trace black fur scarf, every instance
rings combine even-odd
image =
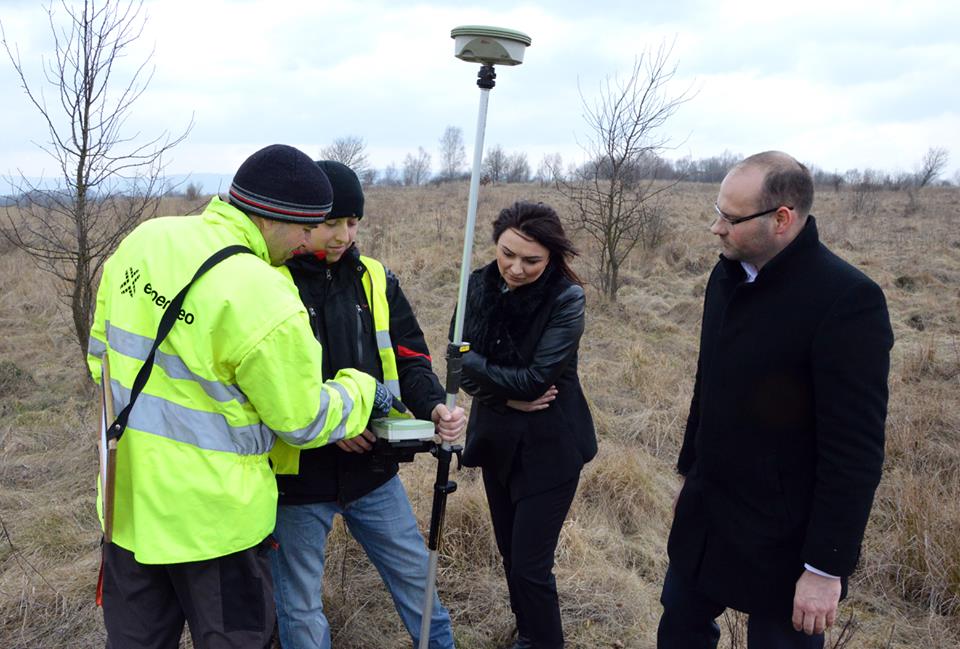
[[[551,262],[535,282],[510,291],[501,277],[496,260],[472,274],[469,281],[466,313],[463,339],[471,344],[471,349],[487,358],[491,362],[502,365],[515,366],[527,364],[532,350],[523,348],[530,327],[540,310],[547,307],[549,301],[556,294],[555,286],[563,277]]]

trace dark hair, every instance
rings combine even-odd
[[[750,156],[736,166],[740,167],[752,165],[765,170],[761,193],[762,208],[783,205],[791,206],[805,219],[812,207],[814,196],[814,186],[811,174],[807,167],[787,154],[779,151],[768,151]]]
[[[502,210],[493,222],[493,242],[497,243],[502,234],[508,229],[515,229],[545,247],[550,253],[550,264],[554,265],[561,274],[572,282],[582,286],[582,281],[569,265],[569,261],[579,254],[565,233],[559,217],[553,208],[541,202],[518,201],[511,206]]]

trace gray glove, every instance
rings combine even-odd
[[[384,384],[377,382],[373,407],[371,413],[371,419],[383,418],[388,416],[392,407],[402,413],[408,412],[406,406],[397,398],[392,393]]]

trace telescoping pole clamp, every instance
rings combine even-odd
[[[467,290],[470,272],[487,110],[490,90],[495,86],[496,73],[493,66],[497,64],[512,66],[522,64],[525,48],[531,44],[531,38],[522,32],[495,27],[470,25],[453,28],[451,35],[455,42],[455,56],[462,60],[481,64],[477,82],[481,92],[476,132],[460,278],[453,336],[447,348],[446,406],[451,410],[455,407],[461,379],[462,357],[470,348],[462,339]],[[418,649],[428,649],[434,596],[435,598],[438,554],[445,512],[447,496],[456,490],[457,484],[449,479],[450,461],[455,454],[459,461],[460,448],[444,442],[434,450],[438,461],[428,540],[429,560]]]

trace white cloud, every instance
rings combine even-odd
[[[804,3],[678,1],[511,2],[492,0],[485,3],[287,0],[273,3],[257,0],[151,0],[146,31],[124,65],[131,65],[154,50],[155,73],[148,91],[134,107],[128,127],[146,136],[180,132],[194,115],[196,124],[187,141],[172,153],[171,172],[229,172],[256,147],[275,142],[292,142],[314,155],[335,137],[351,134],[365,138],[374,164],[401,163],[405,153],[422,146],[435,155],[438,138],[448,124],[462,127],[469,149],[473,142],[479,93],[475,85],[476,67],[454,59],[449,30],[460,24],[496,24],[524,31],[534,39],[522,67],[498,69],[498,84],[491,94],[485,142],[527,152],[534,167],[544,152],[560,151],[568,162],[581,156],[576,140],[585,134],[578,86],[591,99],[605,77],[627,72],[635,56],[664,42],[673,43],[678,70],[674,90],[696,87],[700,92],[666,125],[682,155],[709,156],[729,150],[746,154],[765,148],[781,148],[825,168],[911,168],[929,146],[946,146],[952,153],[950,176],[960,165],[960,86],[960,4],[928,0],[902,3],[891,0],[809,0]],[[21,167],[29,174],[52,168],[28,143],[47,139],[42,123],[17,87],[9,65],[0,65],[0,120],[18,127],[0,132],[0,172]],[[45,12],[36,3],[5,3],[2,21],[9,41],[16,42],[33,81],[39,77],[41,55],[49,56],[50,41]]]

